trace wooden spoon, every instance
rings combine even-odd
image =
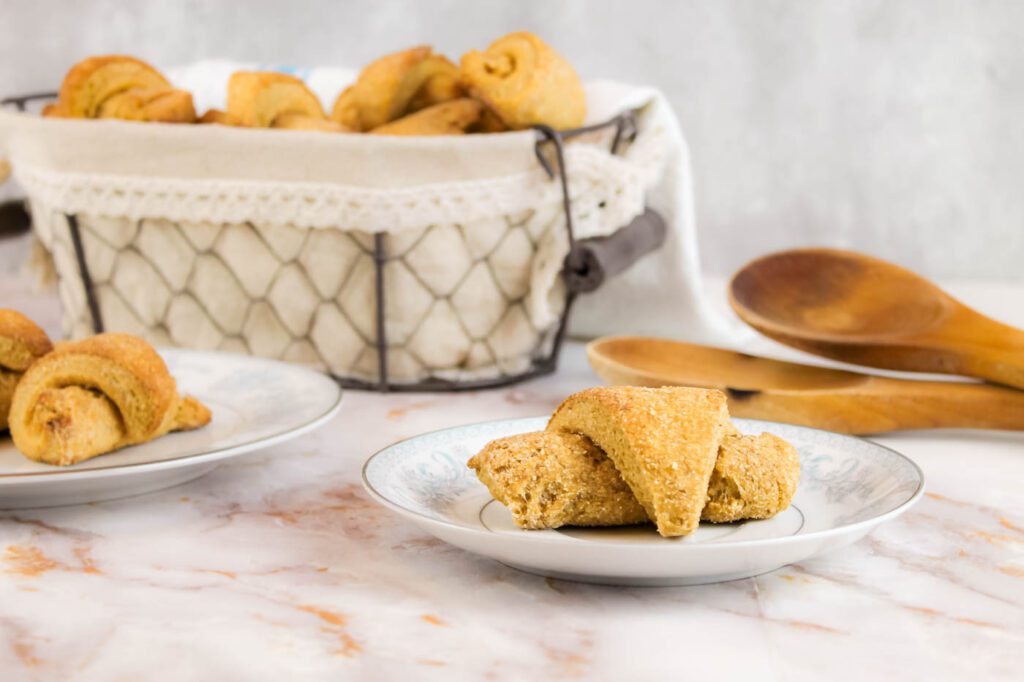
[[[743,320],[766,335],[788,345],[849,363],[899,370],[968,375],[1024,389],[1024,332],[988,318],[964,305],[927,280],[894,264],[858,253],[828,249],[800,249],[773,254],[751,262],[732,278],[729,295],[732,306]]]
[[[681,385],[720,389],[727,393],[732,416],[780,421],[847,433],[861,434],[910,429],[955,427],[1024,430],[1024,392],[978,383],[904,380],[761,358],[732,351],[662,339],[639,337],[604,337],[587,345],[588,358],[596,373],[610,384],[655,386]]]

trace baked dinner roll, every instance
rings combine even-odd
[[[520,129],[543,123],[556,129],[576,128],[583,124],[586,113],[586,100],[580,79],[570,63],[534,34],[526,32],[516,32],[497,39],[485,52],[471,51],[462,56],[460,72],[461,81],[471,96],[484,102],[509,128]]]
[[[175,382],[162,359],[150,345],[138,337],[125,334],[107,333],[80,341],[62,343],[28,368],[15,390],[10,415],[10,429],[16,448],[29,459],[53,465],[71,465],[120,448],[154,439],[171,431],[199,428],[211,420],[210,411],[193,398],[179,396]]]
[[[474,99],[461,98],[434,105],[373,129],[371,134],[405,136],[456,135],[465,134],[467,130],[479,122],[483,111],[483,105]]]
[[[238,71],[229,78],[227,100],[227,117],[217,122],[237,121],[237,125],[262,128],[279,127],[317,129],[318,122],[326,121],[326,117],[318,98],[300,79],[286,74],[273,72]],[[331,130],[341,129],[332,125]]]
[[[52,345],[46,333],[31,320],[17,311],[9,309],[0,309],[0,431],[8,427],[8,417],[15,388],[23,374],[36,360],[52,350]]]
[[[735,432],[724,437],[709,483],[707,501],[702,513],[702,520],[719,523],[753,519],[765,519],[774,516],[789,506],[797,487],[800,471],[800,461],[796,449],[784,439],[769,433],[752,436],[743,436]]]
[[[510,509],[516,525],[530,529],[557,528],[563,526],[608,526],[647,523],[648,516],[608,457],[587,438],[578,434],[547,431],[516,435],[492,441],[467,463],[497,500]]]
[[[88,58],[76,64],[67,74],[60,89],[58,102],[44,109],[43,115],[70,118],[121,118],[138,121],[193,122],[195,117],[191,94],[174,88],[161,73],[143,61],[125,55],[109,55]]]
[[[419,46],[380,57],[363,69],[356,81],[339,95],[333,106],[331,118],[354,131],[369,131],[414,112],[462,96],[462,90],[458,78],[458,68],[442,55],[434,54],[429,46]]]
[[[692,388],[597,387],[585,390],[568,397],[556,410],[545,430],[574,433],[586,436],[609,457],[662,536],[689,535],[698,527],[719,448],[729,424],[726,397],[721,391]]]
[[[586,437],[571,433],[546,431],[511,436],[493,441],[467,462],[496,499],[510,509],[515,524],[528,529],[558,528],[564,526],[614,526],[648,522],[647,515],[609,458]],[[734,432],[723,437],[711,476],[701,521],[728,522],[771,517],[788,507],[796,488],[799,472],[799,460],[795,448],[782,439],[770,434],[747,436]]]

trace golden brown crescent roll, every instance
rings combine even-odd
[[[467,129],[479,122],[484,106],[474,99],[463,98],[434,105],[373,129],[371,134],[405,136],[458,135],[466,133]]]
[[[587,438],[578,434],[545,431],[511,436],[490,442],[467,463],[496,499],[510,509],[516,525],[531,529],[557,528],[563,526],[607,526],[647,523],[648,516],[608,457]]]
[[[529,529],[557,528],[563,526],[613,526],[647,522],[647,515],[607,456],[586,437],[570,433],[546,431],[511,436],[493,441],[467,463],[496,499],[509,508],[517,525]],[[704,521],[721,522],[768,518],[787,508],[794,494],[799,474],[799,460],[795,448],[782,439],[767,433],[756,436],[744,436],[737,432],[724,435],[710,480],[706,502],[700,518]]]
[[[208,423],[211,417],[209,410],[193,398],[179,396],[175,382],[162,359],[150,345],[140,338],[126,334],[108,333],[80,341],[64,343],[29,367],[16,388],[10,413],[10,430],[16,447],[27,458],[48,464],[69,465],[127,446],[151,440],[172,431],[197,428]]]
[[[191,94],[174,88],[159,71],[143,61],[123,55],[89,57],[73,66],[66,76],[60,90],[57,104],[44,109],[43,115],[72,118],[122,118],[141,121],[192,122],[195,118]],[[125,93],[135,93],[125,99]]]
[[[556,410],[548,424],[547,430],[575,433],[587,436],[593,443],[606,453],[662,535],[667,537],[691,534],[698,526],[719,447],[729,424],[725,395],[719,391],[694,388],[597,387],[585,390],[568,397]]]
[[[300,79],[282,73],[270,72],[240,71],[233,73],[228,83],[227,114],[242,126],[267,128],[280,127],[286,122],[293,125],[299,116],[322,122],[326,117],[318,98]]]
[[[462,96],[457,67],[442,55],[434,54],[429,46],[419,46],[381,57],[364,68],[353,85],[342,92],[334,103],[331,118],[350,129],[357,131],[369,131],[416,111]]]
[[[17,311],[9,309],[0,309],[0,431],[8,427],[8,415],[15,389],[24,372],[39,358],[52,350],[52,345],[46,333],[31,320]]]
[[[570,63],[534,34],[526,32],[516,32],[497,39],[485,52],[471,51],[462,56],[460,73],[462,82],[471,96],[484,102],[509,128],[519,129],[542,123],[558,130],[582,126],[586,113],[586,99],[579,77]]]

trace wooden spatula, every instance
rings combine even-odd
[[[845,362],[897,370],[966,375],[1024,389],[1024,331],[1002,324],[970,309],[927,280],[894,264],[858,253],[831,249],[799,249],[765,256],[748,264],[735,275],[729,289],[731,305],[743,320],[766,335],[788,345]]]
[[[904,380],[762,358],[732,351],[662,339],[641,337],[604,337],[587,345],[588,358],[596,373],[610,384],[658,386],[681,385],[716,388],[727,392],[731,415],[786,422],[852,434],[877,433],[898,430],[949,427],[1024,430],[1024,392],[978,383]]]

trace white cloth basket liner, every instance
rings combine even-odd
[[[375,328],[375,238],[387,256],[382,268],[389,382],[411,385],[430,380],[477,382],[524,374],[551,350],[566,297],[559,273],[568,247],[560,184],[537,163],[535,131],[450,138],[402,138],[122,122],[46,119],[0,110],[0,146],[29,197],[37,236],[53,254],[64,311],[65,333],[74,338],[92,333],[94,324],[69,222],[75,226],[105,330],[134,332],[158,344],[247,352],[322,366],[340,378],[372,383],[380,379]],[[579,239],[609,235],[642,213],[678,146],[673,121],[658,115],[658,98],[649,96],[638,120],[638,135],[618,156],[609,152],[612,131],[592,134],[565,145],[575,235]],[[689,271],[681,299],[698,300]]]

